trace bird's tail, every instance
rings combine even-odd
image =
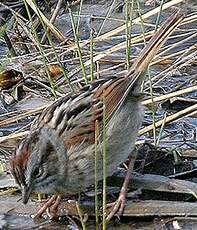
[[[158,30],[152,37],[148,43],[142,51],[139,56],[135,61],[128,73],[127,72],[126,78],[129,78],[129,87],[128,92],[131,88],[135,87],[138,89],[140,88],[144,77],[144,73],[148,67],[148,66],[160,48],[165,42],[169,36],[179,24],[183,19],[184,15],[182,13],[176,12],[171,16],[166,20],[166,21]]]

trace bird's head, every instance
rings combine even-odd
[[[12,174],[17,182],[21,188],[22,192],[22,198],[24,205],[28,202],[31,192],[50,194],[59,193],[58,189],[60,188],[62,177],[61,175],[66,173],[62,171],[62,165],[64,165],[63,170],[65,171],[66,159],[65,148],[60,141],[57,142],[55,135],[47,130],[35,130],[30,133],[20,144],[13,155],[10,160],[10,169]]]

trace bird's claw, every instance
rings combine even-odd
[[[58,209],[61,199],[61,197],[56,195],[53,195],[38,211],[34,216],[34,218],[40,218],[43,214],[46,210],[46,212],[50,219],[54,219],[53,220],[58,218],[58,217],[57,213]]]
[[[121,216],[124,210],[125,205],[126,201],[125,194],[120,194],[118,199],[113,203],[107,205],[107,207],[111,207],[112,210],[111,210],[106,219],[107,221],[111,220],[112,217],[116,215],[117,216],[119,216],[117,217]]]

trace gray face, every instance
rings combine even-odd
[[[62,147],[62,143],[58,142],[58,147],[52,141],[54,141],[54,137],[49,137],[45,132],[45,135],[38,135],[43,139],[38,139],[29,145],[31,154],[30,154],[25,173],[25,185],[22,189],[23,197],[23,203],[27,203],[31,192],[43,193],[48,194],[55,194],[59,192],[59,186],[61,185],[60,181],[62,173],[63,173],[61,169],[62,165],[62,160],[58,155],[64,156],[65,150],[63,145]],[[59,151],[64,151],[63,153],[61,152]]]

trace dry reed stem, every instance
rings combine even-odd
[[[9,140],[18,139],[24,138],[24,136],[25,136],[30,132],[28,131],[22,131],[24,132],[15,133],[2,137],[0,137],[0,143],[2,143]]]
[[[23,112],[23,113],[13,117],[5,119],[5,120],[0,121],[0,127],[3,126],[5,126],[18,121],[18,120],[26,118],[30,116],[35,115],[41,112],[42,112],[42,110],[48,106],[50,105],[47,105],[49,104],[45,105],[35,109],[27,111],[28,112]]]
[[[95,56],[94,55],[93,62],[94,62],[98,61],[107,56],[108,56],[113,53],[122,49],[126,48],[126,41],[123,42],[108,49],[104,50]],[[135,43],[139,43],[143,41],[144,40],[142,34],[131,39],[130,41],[132,45],[132,47]],[[81,69],[82,68],[78,67],[68,73],[68,77],[70,78],[74,75],[81,71]],[[151,32],[146,33],[146,39],[149,39],[152,35],[154,32],[154,30],[150,31]],[[91,64],[91,60],[87,60],[84,64],[85,67],[89,66]],[[82,47],[85,45],[83,44],[87,45],[89,42],[90,41],[85,41],[85,43],[83,42],[84,43],[80,43],[80,47]],[[68,52],[69,51],[73,50],[73,47],[69,47],[68,50],[63,53],[64,54]],[[61,79],[57,84],[58,86],[64,82]],[[152,64],[150,65],[158,63],[160,60],[150,63]],[[96,42],[99,37],[94,39],[94,42]],[[103,36],[102,34],[100,37]]]
[[[99,36],[98,37],[94,39],[94,42],[106,41],[107,40],[113,36],[117,35],[118,34],[126,29],[126,24],[123,25],[111,31]],[[156,14],[160,11],[160,7],[158,7],[148,12],[143,15],[142,16],[143,19],[146,19]],[[184,1],[185,0],[173,0],[169,2],[164,4],[163,6],[163,10],[164,10],[170,7],[180,3]],[[81,48],[85,46],[91,42],[87,40],[88,41],[81,42],[80,45]],[[67,51],[68,52],[75,50],[77,47],[78,46],[74,45],[70,47],[69,47]],[[140,23],[140,17],[137,18],[132,21],[133,25],[134,24]],[[130,25],[131,24],[127,25],[130,26]],[[184,23],[184,20],[183,21]],[[126,45],[125,46],[126,48]]]
[[[119,44],[112,47],[108,49],[104,50],[97,55],[93,57],[93,62],[96,62],[107,56],[111,55],[110,54],[126,47],[126,40],[125,42],[119,43]],[[70,78],[76,74],[81,71],[81,67],[77,67],[68,73],[68,77]],[[138,43],[143,41],[143,39],[142,35],[138,36],[137,36],[131,39],[131,43]],[[85,67],[89,66],[91,64],[91,60],[87,60],[84,64]],[[64,80],[59,80],[57,84],[58,86],[62,84]],[[151,37],[150,33],[146,33],[149,35],[145,38],[149,38]]]
[[[170,45],[168,46],[170,47],[166,48],[164,47],[163,51],[162,51],[158,54],[162,55],[171,50],[174,48],[175,48],[180,45],[181,45],[186,42],[192,38],[195,38],[197,36],[197,32],[193,32],[192,34],[184,39],[181,39],[181,40]]]
[[[197,110],[197,104],[193,105],[187,108],[176,113],[165,118],[165,124],[167,124],[168,123],[179,119],[182,118],[190,113],[191,113]],[[139,134],[140,135],[141,135],[152,130],[153,129],[153,125],[150,125],[142,129],[140,129]],[[161,120],[156,122],[155,125],[156,128],[160,127],[164,122],[164,119]]]
[[[37,15],[38,17],[42,17],[43,22],[45,23],[48,28],[50,28],[51,32],[58,38],[62,41],[65,42],[67,40],[69,40],[52,24],[45,16],[35,5],[32,0],[26,0],[26,1],[28,4]]]
[[[154,99],[149,99],[142,102],[143,105],[147,105],[152,103],[153,102],[158,102],[168,99],[181,95],[188,93],[190,93],[196,91],[197,91],[197,86],[193,86],[189,87],[185,89],[179,90],[175,92],[174,92],[164,95],[156,97],[152,98]]]
[[[126,29],[126,24],[123,25],[115,29],[100,36],[95,39],[95,42],[100,41],[106,40],[106,38],[113,36],[117,34],[118,34]],[[142,15],[142,19],[144,20],[160,12],[160,6]],[[167,3],[163,4],[162,8],[162,12],[163,11],[168,8],[180,3],[184,1],[185,0],[173,0]],[[135,24],[140,22],[141,20],[139,16],[138,18],[134,19],[133,19],[132,23]],[[131,26],[129,22],[128,25],[129,26]]]
[[[63,0],[58,0],[57,4],[56,5],[55,9],[49,21],[52,25],[55,21],[56,17],[57,17],[61,7]],[[47,33],[48,32],[51,30],[49,29],[51,28],[47,28],[47,30],[44,34],[41,40],[41,43],[45,40],[46,36]]]
[[[158,74],[156,76],[152,77],[152,81],[154,81],[153,86],[156,84],[157,84],[165,78],[170,71],[177,69],[177,66],[179,66],[183,63],[186,64],[186,60],[191,62],[192,58],[194,58],[196,56],[197,50],[196,52],[197,48],[196,45],[194,45],[190,47],[186,50],[180,51],[179,54],[181,53],[182,55],[172,64],[166,69]],[[188,55],[188,53],[192,50],[194,49],[195,50],[194,52]],[[173,55],[168,55],[168,59],[170,57],[173,57],[171,56],[176,54],[171,54]],[[147,83],[149,82],[145,82],[145,85],[149,84]],[[185,59],[184,61],[184,56],[186,56],[186,58]],[[156,81],[154,80],[158,80]]]

